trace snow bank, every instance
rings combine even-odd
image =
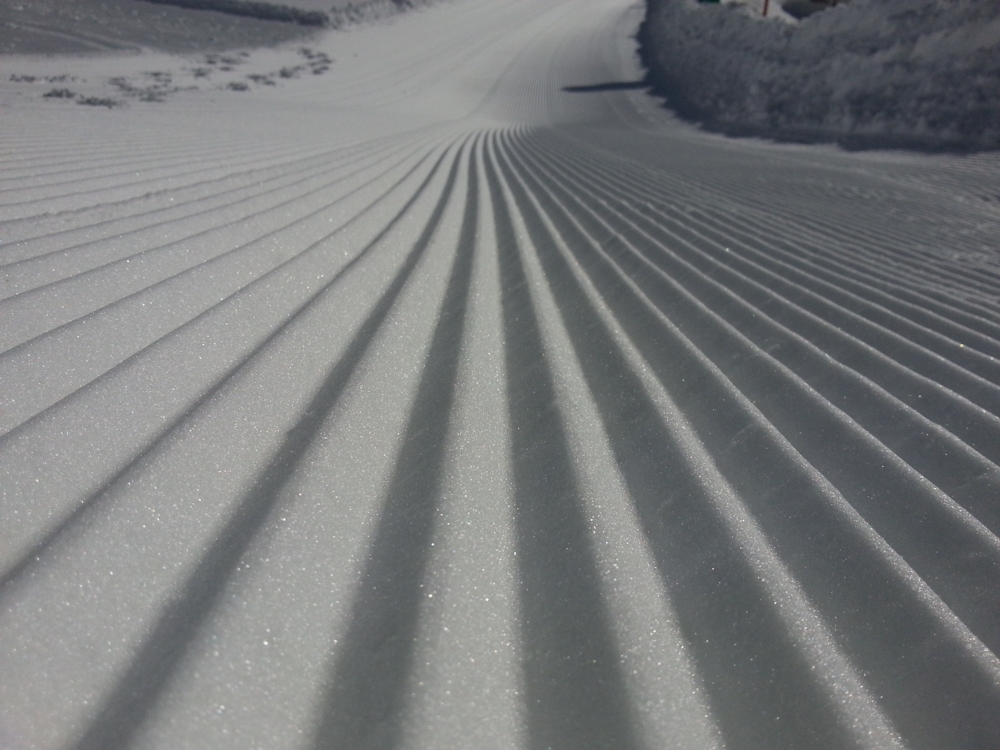
[[[268,20],[290,22],[308,26],[324,26],[329,24],[328,15],[320,11],[309,11],[286,5],[254,0],[144,0],[150,2],[201,10],[208,10]]]
[[[308,26],[330,26],[338,28],[354,23],[379,19],[419,5],[427,4],[430,0],[363,0],[344,2],[340,0],[327,12],[300,6],[315,5],[315,1],[307,4],[299,0],[291,0],[291,4],[282,4],[252,0],[144,0],[148,2],[202,10],[208,10],[268,20],[291,22]]]
[[[1000,148],[1000,3],[980,0],[857,0],[816,14],[796,24],[770,22],[735,6],[699,4],[692,0],[648,0],[647,16],[640,31],[643,58],[654,86],[680,114],[700,121],[712,129],[733,134],[754,134],[794,140],[832,140],[853,147],[879,146],[969,150]]]

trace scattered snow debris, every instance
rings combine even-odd
[[[127,77],[121,76],[110,78],[108,83],[118,89],[123,95],[149,102],[164,102],[167,96],[179,90],[176,86],[172,85],[172,74],[160,71],[145,73],[141,82],[134,82]]]
[[[100,106],[110,108],[122,106],[122,103],[112,98],[98,97],[91,96],[91,97],[82,98],[78,99],[77,103],[82,105],[95,106]]]

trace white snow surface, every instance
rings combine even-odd
[[[284,47],[205,54],[6,57],[0,91],[0,744],[1,750],[658,749],[964,749],[1000,747],[1000,155],[864,151],[723,137],[682,122],[636,85],[642,76],[633,36],[645,9],[630,0],[447,0]]]
[[[977,0],[852,0],[793,24],[771,21],[738,5],[699,4],[694,0],[651,0],[645,38],[654,79],[680,111],[727,132],[760,134],[802,140],[836,140],[855,145],[974,149],[1000,149],[1000,3]]]

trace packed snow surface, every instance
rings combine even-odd
[[[894,146],[975,150],[1000,148],[1000,3],[977,0],[852,0],[793,24],[766,19],[738,4],[700,4],[693,0],[649,0],[650,11],[642,35],[653,80],[678,110],[721,131],[804,140],[836,140],[855,146]]]
[[[2,750],[304,750],[353,749],[968,750],[1000,747],[1000,156],[861,151],[720,137],[679,121],[644,91],[633,36],[645,9],[626,0],[449,0],[270,49],[5,58],[0,100],[0,740]]]

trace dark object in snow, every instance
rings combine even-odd
[[[66,99],[73,98],[77,95],[69,89],[61,88],[63,89],[53,89],[43,95],[43,98],[61,98]]]
[[[569,86],[562,87],[562,91],[573,93],[587,93],[626,90],[639,90],[648,88],[649,84],[645,79],[634,81],[613,81],[587,85]]]
[[[797,19],[801,19],[809,16],[815,13],[829,8],[838,4],[838,0],[786,0],[781,4],[784,11]]]

